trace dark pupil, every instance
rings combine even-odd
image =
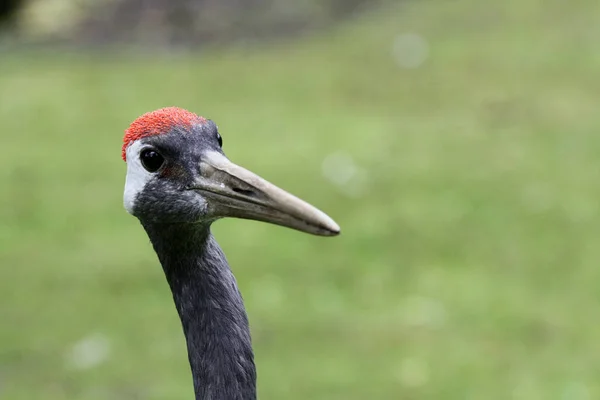
[[[143,150],[140,156],[141,161],[144,168],[150,172],[154,172],[158,170],[162,166],[164,159],[160,154],[153,150]]]
[[[222,143],[223,143],[221,135],[217,132],[217,136],[218,142],[220,147],[222,147]]]

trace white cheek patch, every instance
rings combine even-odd
[[[145,186],[152,177],[152,174],[145,170],[140,161],[139,155],[142,144],[139,142],[133,142],[126,150],[127,170],[123,200],[124,206],[128,213],[133,214],[133,209],[137,195],[142,191]]]

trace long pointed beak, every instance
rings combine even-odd
[[[189,189],[200,191],[207,200],[210,215],[216,218],[225,217],[233,217],[261,221],[275,224],[315,235],[328,236],[334,236],[340,233],[340,227],[327,215],[313,206],[274,185],[255,174],[231,162],[222,154],[215,152],[207,152],[200,163],[200,176]]]

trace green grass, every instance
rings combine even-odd
[[[459,0],[411,2],[301,41],[183,56],[2,54],[0,69],[0,399],[192,399],[192,385],[180,325],[162,271],[140,225],[121,207],[125,167],[119,156],[123,130],[141,113],[170,104],[185,107],[218,121],[228,157],[327,211],[343,228],[340,238],[324,239],[256,222],[232,220],[218,222],[213,228],[237,276],[251,319],[259,377],[259,392],[262,399],[443,399],[588,400],[600,397],[600,207],[600,41],[600,3],[596,1],[509,1],[496,3]],[[396,36],[406,32],[419,33],[429,44],[429,57],[419,69],[402,69],[390,54]],[[108,357],[90,368],[74,368],[67,358],[75,343],[98,336],[108,343]],[[334,153],[351,157],[358,170],[345,187],[333,184],[322,173],[323,160]]]

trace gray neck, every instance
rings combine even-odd
[[[142,223],[160,260],[172,292],[175,304],[181,320],[187,343],[188,355],[193,377],[196,399],[227,400],[256,400],[256,374],[251,343],[249,325],[242,298],[233,275],[223,254],[207,226],[188,224],[148,224]]]

